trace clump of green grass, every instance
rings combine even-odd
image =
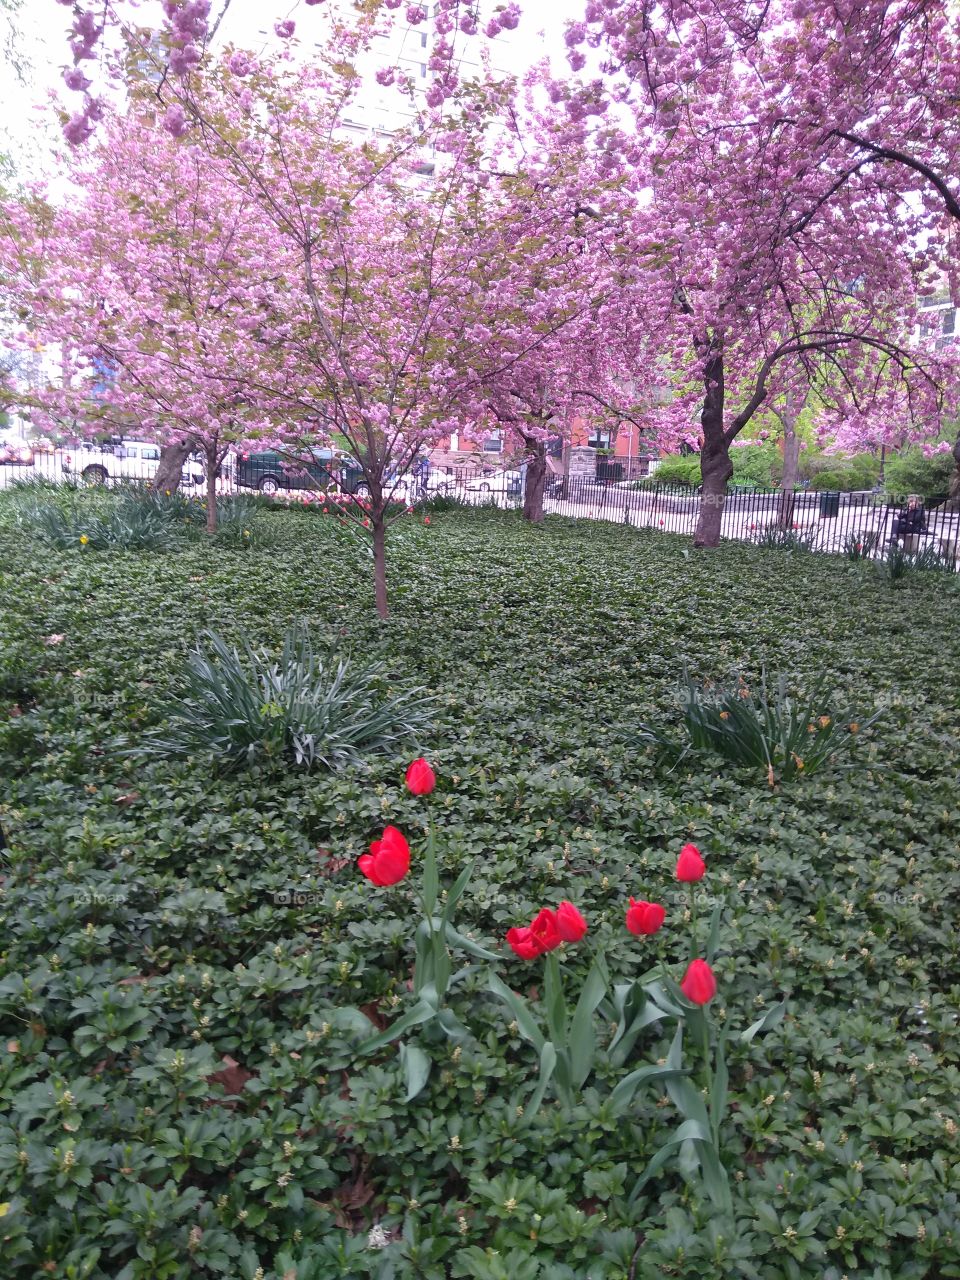
[[[67,504],[46,500],[23,506],[17,513],[17,521],[20,528],[56,549],[99,550],[166,550],[172,545],[175,535],[171,522],[165,515],[146,505],[125,504],[101,511],[85,509],[78,503]]]
[[[683,709],[680,740],[642,725],[640,740],[651,741],[683,757],[690,753],[713,752],[734,765],[763,769],[769,785],[818,772],[840,753],[849,749],[859,732],[871,726],[881,713],[866,717],[834,707],[826,683],[820,682],[799,696],[789,693],[787,677],[780,675],[771,693],[763,675],[758,687],[751,687],[741,676],[723,686],[697,684],[686,670],[678,693]]]
[[[816,545],[816,538],[815,534],[791,528],[786,529],[778,525],[769,525],[753,533],[750,540],[756,545],[764,548],[806,552],[813,551]]]
[[[296,623],[287,630],[279,657],[252,648],[248,642],[232,648],[219,633],[206,632],[202,643],[187,658],[183,689],[173,705],[167,726],[150,737],[144,746],[149,753],[167,756],[213,755],[220,767],[229,771],[257,762],[290,760],[308,770],[318,766],[334,772],[366,756],[388,752],[427,728],[433,701],[419,688],[393,692],[381,663],[360,663],[349,658],[315,651],[306,628]]]

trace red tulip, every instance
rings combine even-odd
[[[556,914],[547,907],[540,911],[531,924],[530,928],[531,934],[537,941],[543,951],[550,951],[556,948],[563,939],[559,929]]]
[[[578,909],[570,901],[562,901],[556,911],[556,922],[558,930],[563,941],[572,943],[579,942],[585,935],[588,929],[586,921]]]
[[[427,761],[423,758],[418,758],[409,765],[405,777],[407,786],[411,793],[418,796],[423,795],[429,795],[436,786],[436,775]]]
[[[626,927],[633,935],[652,935],[660,929],[665,919],[665,909],[662,905],[642,900],[636,901],[631,896],[629,908],[626,913]]]
[[[700,880],[705,873],[706,867],[700,852],[694,844],[687,844],[682,847],[677,863],[676,872],[677,880],[683,882],[695,882]]]
[[[400,831],[389,824],[384,830],[381,840],[372,842],[370,846],[370,853],[359,858],[358,863],[361,872],[375,885],[381,887],[397,883],[405,877],[410,868],[410,851],[408,843]]]
[[[508,944],[518,957],[525,960],[531,960],[542,954],[543,949],[533,936],[529,926],[510,928],[505,936]]]
[[[429,515],[424,517],[424,525],[430,525],[431,521]]]
[[[704,1005],[710,1002],[715,996],[717,992],[717,983],[710,965],[702,959],[694,959],[690,963],[680,986],[684,995],[695,1004]]]

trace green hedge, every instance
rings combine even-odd
[[[900,497],[912,493],[918,493],[928,501],[946,497],[949,493],[950,481],[956,469],[952,453],[942,453],[927,458],[919,447],[914,446],[903,450],[899,454],[887,459],[884,471],[885,488],[888,495]]]

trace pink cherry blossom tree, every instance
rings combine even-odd
[[[498,249],[488,257],[484,288],[471,296],[472,321],[466,333],[471,343],[464,356],[476,378],[460,405],[461,427],[468,436],[495,427],[503,432],[509,455],[520,456],[526,464],[523,511],[527,521],[542,522],[549,440],[569,440],[574,422],[597,417],[615,428],[620,424],[616,404],[626,401],[627,372],[639,363],[638,349],[647,338],[635,263],[626,246],[626,233],[636,206],[636,193],[608,171],[599,155],[556,113],[519,116],[516,105],[511,110],[511,130],[493,158],[499,215],[487,230],[488,248],[495,242]]]
[[[185,454],[199,449],[206,459],[208,529],[216,529],[216,480],[226,451],[237,442],[271,432],[276,406],[259,391],[279,353],[255,334],[258,317],[273,310],[272,268],[263,253],[261,206],[237,188],[210,181],[202,149],[179,145],[141,103],[124,116],[108,118],[94,148],[76,160],[70,175],[73,188],[69,201],[8,201],[5,234],[0,245],[7,274],[30,318],[31,332],[61,349],[63,376],[33,398],[33,416],[41,428],[79,422],[85,434],[135,431],[174,449],[174,475],[159,481],[174,489]]]
[[[231,7],[232,0],[161,0],[158,25],[143,26],[145,15],[138,0],[44,0],[68,8],[72,20],[64,35],[71,57],[62,79],[73,96],[77,109],[63,114],[63,134],[72,145],[81,145],[95,134],[105,111],[105,92],[111,81],[124,80],[130,72],[130,63],[117,49],[134,50],[134,58],[149,63],[162,79],[191,76],[199,69]],[[383,4],[353,7],[348,18],[325,0],[303,0],[307,8],[324,5],[329,33],[354,53],[370,48],[373,38],[388,34],[395,25],[418,27],[430,21],[434,35],[425,64],[432,76],[425,93],[428,106],[435,108],[461,90],[460,65],[465,40],[488,40],[517,26],[521,10],[513,0],[504,0],[482,19],[478,0],[436,0],[431,6],[402,0],[384,0]],[[298,19],[291,17],[289,4],[265,4],[265,16],[272,24],[273,50],[293,47],[298,38]],[[383,65],[376,73],[380,85],[393,85],[413,101],[414,82],[398,65]],[[179,116],[172,116],[168,126],[176,132]]]
[[[206,182],[257,204],[261,280],[269,270],[269,296],[240,326],[270,351],[275,367],[255,380],[235,373],[238,396],[250,396],[283,423],[270,439],[293,455],[334,439],[346,444],[362,471],[368,497],[354,515],[372,539],[377,608],[387,616],[385,534],[401,513],[391,504],[401,474],[477,401],[481,387],[538,356],[549,361],[551,341],[582,314],[583,274],[570,271],[583,252],[575,199],[534,177],[504,180],[497,167],[499,147],[485,139],[511,104],[510,85],[473,84],[460,109],[435,114],[427,129],[395,134],[385,144],[352,145],[337,130],[354,78],[341,59],[296,71],[233,53],[219,67],[179,78],[161,93],[165,121],[178,114],[179,146],[203,152]],[[482,340],[486,358],[475,358]]]
[[[814,395],[834,422],[838,441],[861,445],[904,433],[934,438],[955,383],[955,369],[945,354],[923,350],[912,342],[918,300],[942,276],[957,279],[950,244],[959,209],[955,184],[957,133],[945,127],[957,89],[958,18],[936,3],[829,3],[825,0],[787,0],[772,4],[615,2],[587,7],[586,19],[567,32],[575,70],[587,63],[583,45],[603,46],[604,76],[587,83],[553,83],[552,93],[579,121],[604,116],[613,102],[629,108],[637,131],[617,143],[629,161],[640,137],[654,179],[646,227],[638,227],[638,245],[664,255],[662,269],[651,274],[671,365],[686,385],[660,419],[665,439],[688,437],[701,446],[704,501],[695,541],[715,545],[730,466],[729,447],[768,398]],[[600,124],[597,136],[616,137],[616,126]]]

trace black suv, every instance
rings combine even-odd
[[[236,482],[239,487],[258,489],[265,494],[272,495],[282,490],[328,488],[337,487],[344,493],[364,493],[367,488],[362,471],[352,462],[339,463],[332,454],[322,462],[305,457],[299,467],[293,462],[274,451],[267,450],[253,453],[242,453],[238,456],[236,468]]]

